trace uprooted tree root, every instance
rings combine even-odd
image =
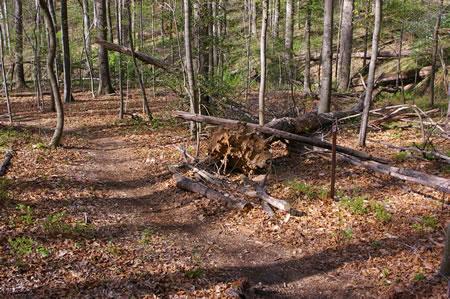
[[[220,160],[221,163],[220,168],[227,169],[237,169],[242,171],[245,173],[254,171],[258,169],[264,169],[268,167],[269,163],[268,163],[272,156],[270,152],[270,143],[271,139],[264,139],[260,133],[253,129],[249,128],[243,124],[235,124],[237,125],[221,126],[215,131],[211,137],[209,145],[209,153],[211,157]]]

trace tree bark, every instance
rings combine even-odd
[[[189,0],[184,0],[184,33],[185,55],[185,60],[188,83],[188,91],[190,102],[190,112],[194,114],[198,114],[199,109],[196,85],[194,74],[193,59],[192,60],[191,33],[191,8]],[[195,136],[196,130],[196,123],[193,121],[191,121],[190,126],[190,133],[192,137]]]
[[[251,4],[251,8],[252,26],[252,31],[253,35],[257,36],[257,4],[256,0],[250,0]],[[266,0],[261,0],[264,1]]]
[[[261,30],[260,49],[260,62],[261,66],[260,75],[261,81],[260,79],[259,100],[259,105],[258,109],[259,113],[259,124],[263,126],[265,121],[264,118],[265,95],[266,73],[266,35],[267,29],[268,7],[268,0],[262,0],[263,8],[263,13]]]
[[[123,78],[122,63],[122,56],[120,52],[119,53],[118,73],[119,93],[119,119],[123,119],[124,113],[124,108],[123,87],[123,81],[122,76]],[[122,35],[121,26],[122,21],[121,6],[121,0],[115,0],[116,16],[116,24],[117,42],[120,47],[122,42],[122,38],[121,33]]]
[[[364,103],[364,107],[361,121],[361,125],[359,135],[359,145],[364,147],[366,143],[367,127],[368,123],[370,106],[372,101],[372,95],[375,82],[375,73],[377,56],[378,48],[379,37],[381,28],[382,6],[382,0],[375,0],[375,19],[373,36],[372,41],[372,51],[369,69],[369,72],[367,86]]]
[[[271,31],[273,40],[274,39],[278,38],[279,32],[279,24],[280,4],[280,0],[273,0],[272,14]]]
[[[331,96],[332,74],[332,61],[333,51],[332,47],[333,31],[333,0],[325,0],[324,9],[324,27],[322,47],[322,77],[320,95],[320,101],[318,111],[319,113],[330,112]]]
[[[111,83],[108,54],[106,50],[103,46],[99,46],[98,49],[99,78],[99,94],[109,94],[114,92],[114,90]],[[97,13],[97,21],[98,39],[107,40],[107,35],[106,12],[106,0],[95,0],[96,7]]]
[[[433,106],[434,104],[434,94],[435,82],[436,62],[437,58],[438,40],[438,32],[440,25],[443,4],[443,0],[441,0],[440,3],[437,17],[434,29],[433,36],[433,40],[432,61],[432,67],[430,79],[430,105]]]
[[[71,60],[69,42],[69,38],[67,14],[67,0],[61,0],[61,5],[60,9],[61,17],[62,42],[63,54],[63,60],[64,82],[64,102],[67,103],[73,100],[72,92],[71,73]]]
[[[22,0],[14,0],[15,16],[15,45],[16,75],[16,79],[17,89],[27,88],[25,81],[23,61],[23,21],[22,4]]]
[[[0,29],[0,49],[1,69],[3,81],[3,84],[7,106],[9,121],[11,124],[13,120],[12,118],[12,114],[9,96],[9,93],[7,83],[7,76],[5,72],[4,55],[4,43],[3,36],[1,30],[1,26]]]
[[[448,224],[447,230],[447,234],[446,239],[445,246],[441,263],[440,268],[440,270],[441,274],[446,276],[447,278],[450,277],[450,224]]]
[[[293,0],[286,0],[286,8],[285,31],[285,62],[287,74],[287,81],[290,91],[291,89],[292,80],[295,79],[293,75],[292,55],[293,39]],[[290,98],[293,98],[292,93]]]
[[[56,147],[60,145],[63,132],[64,120],[63,106],[61,100],[57,80],[54,69],[54,66],[56,54],[56,35],[53,20],[50,14],[49,9],[45,0],[39,0],[40,7],[44,15],[44,18],[46,22],[49,35],[49,41],[47,64],[47,71],[50,83],[52,94],[55,100],[55,104],[57,113],[57,123],[55,131],[49,146]]]
[[[344,0],[343,5],[342,25],[341,30],[340,50],[339,54],[338,75],[338,86],[339,90],[347,90],[349,86],[350,73],[351,69],[352,42],[353,38],[353,14],[354,0]]]
[[[88,57],[92,57],[92,50],[90,32],[90,26],[89,7],[89,0],[82,0],[83,20],[83,28],[85,37],[85,41],[86,51],[88,55]]]
[[[307,0],[306,6],[305,27],[305,33],[304,37],[305,41],[305,57],[304,80],[304,89],[305,93],[309,95],[312,94],[311,87],[310,77],[311,77],[310,65],[311,61],[310,36],[311,26],[311,0]]]

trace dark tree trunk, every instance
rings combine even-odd
[[[56,107],[57,113],[57,125],[54,134],[50,143],[50,146],[55,147],[59,146],[61,141],[63,131],[64,119],[63,107],[60,96],[57,80],[54,69],[54,66],[56,54],[56,35],[53,20],[50,14],[48,6],[46,0],[39,0],[40,6],[44,16],[47,26],[49,38],[49,42],[47,64],[47,71],[50,81],[51,88],[52,94],[55,100]]]
[[[22,0],[14,0],[15,8],[15,40],[16,76],[17,81],[16,82],[18,89],[27,88],[25,81],[23,61],[23,21],[22,4]]]
[[[61,23],[62,37],[63,59],[64,83],[64,103],[70,102],[73,100],[71,88],[71,62],[69,42],[69,37],[67,15],[67,0],[61,0],[61,8],[60,6],[61,14]]]
[[[98,49],[99,79],[99,94],[109,94],[114,92],[111,82],[108,55],[107,51],[104,47],[100,46],[99,45]],[[107,40],[107,35],[106,12],[106,0],[95,0],[96,7],[97,13],[97,22],[98,38],[102,40]]]
[[[440,25],[443,4],[443,0],[440,1],[439,9],[434,29],[433,36],[433,40],[432,61],[432,67],[430,79],[430,105],[433,106],[434,104],[434,94],[435,82],[436,62],[437,58],[438,40],[438,32]]]

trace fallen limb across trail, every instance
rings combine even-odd
[[[180,69],[174,66],[156,58],[142,53],[143,52],[135,51],[134,52],[136,59],[140,60],[146,64],[150,64],[163,69],[167,71],[172,73],[176,73],[181,71]],[[132,52],[131,49],[120,45],[108,42],[104,40],[99,39],[95,39],[95,43],[105,48],[105,49],[113,51],[132,56]]]
[[[194,114],[182,111],[174,111],[174,116],[188,120],[217,125],[232,125],[243,124],[254,130],[270,135],[285,139],[298,141],[309,145],[327,149],[332,149],[332,145],[329,143],[315,138],[311,138],[298,135],[275,129],[264,126],[232,120]],[[389,159],[375,156],[364,152],[341,146],[336,146],[336,151],[357,157],[363,160],[372,160],[384,163],[389,162]]]

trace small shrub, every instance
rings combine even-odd
[[[398,161],[404,161],[406,160],[408,156],[407,152],[403,151],[401,151],[393,155],[393,158]]]
[[[188,277],[193,278],[197,278],[201,277],[204,273],[204,270],[199,268],[200,269],[190,270],[185,272],[185,276]]]
[[[34,216],[32,216],[33,212],[30,206],[26,206],[22,204],[21,204],[16,207],[21,213],[20,220],[21,218],[22,222],[28,225],[31,225],[33,221]]]
[[[321,198],[326,197],[327,195],[327,191],[326,189],[319,186],[313,186],[313,185],[301,182],[300,182],[297,178],[292,181],[288,181],[285,183],[289,186],[295,197],[299,198],[301,194],[305,195],[308,199]]]
[[[150,229],[145,229],[141,234],[141,236],[140,243],[144,245],[145,246],[151,244],[151,233]]]
[[[33,240],[29,237],[20,237],[15,239],[8,238],[8,242],[12,248],[11,252],[17,257],[22,257],[29,254],[33,251],[34,244]]]
[[[367,195],[363,196],[352,198],[346,196],[342,199],[341,204],[347,208],[349,208],[354,214],[358,215],[362,215],[368,213],[369,210],[365,203],[366,199],[367,199]]]
[[[370,205],[371,209],[375,212],[377,218],[381,220],[386,223],[391,221],[392,217],[392,216],[387,210],[386,212],[385,206],[384,204],[375,202],[371,202]]]
[[[413,280],[416,281],[420,281],[425,279],[425,277],[423,273],[422,272],[422,268],[421,270],[420,268],[418,273],[414,275]]]
[[[374,248],[376,248],[381,246],[384,244],[380,241],[375,241],[371,243],[370,246]]]

